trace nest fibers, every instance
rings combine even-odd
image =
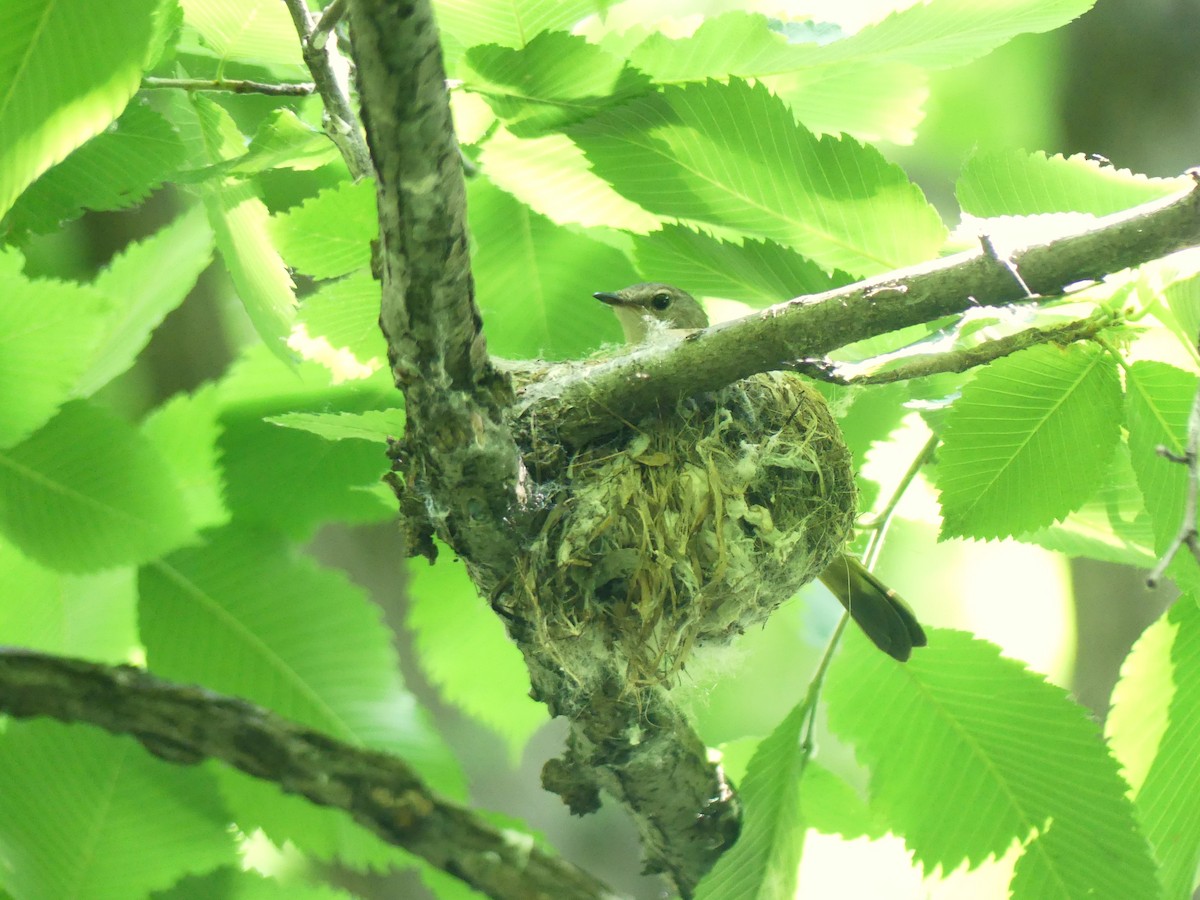
[[[701,398],[681,401],[673,415],[650,416],[622,435],[553,464],[561,449],[530,440],[525,461],[547,495],[547,513],[527,552],[519,559],[519,602],[549,656],[582,685],[616,674],[631,686],[673,683],[693,650],[705,644],[725,644],[737,633],[764,621],[772,611],[823,570],[842,546],[853,520],[856,499],[850,455],[822,397],[793,374],[759,374]]]

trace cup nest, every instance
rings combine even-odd
[[[841,547],[854,519],[856,497],[850,453],[821,395],[793,374],[764,372],[703,397],[681,401],[672,412],[647,417],[621,435],[562,458],[561,449],[530,440],[525,448],[528,471],[538,473],[545,513],[518,565],[517,606],[532,625],[547,654],[582,686],[616,674],[630,687],[674,684],[693,650],[704,645],[723,644],[764,619],[803,585],[821,573]]]

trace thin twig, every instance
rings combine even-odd
[[[302,54],[306,65],[313,76],[316,88],[324,104],[324,129],[338,147],[354,180],[370,176],[374,171],[366,141],[349,99],[349,65],[337,50],[336,34],[326,33],[318,45],[313,41],[314,27],[313,19],[304,0],[284,0],[301,41]]]
[[[804,736],[801,743],[801,754],[800,771],[802,775],[805,767],[814,754],[816,748],[815,739],[816,715],[821,691],[836,649],[839,645],[850,619],[848,609],[841,617],[831,636],[806,693],[805,703],[807,708]]]
[[[880,385],[945,373],[961,373],[1039,344],[1054,343],[1062,345],[1093,338],[1103,330],[1117,323],[1114,317],[1104,314],[1060,324],[1031,328],[970,347],[918,357],[885,371],[848,376],[840,374],[838,363],[826,360],[799,360],[789,368],[820,381],[845,386]]]
[[[174,88],[192,91],[228,92],[242,94],[260,94],[272,96],[308,96],[315,92],[315,85],[309,82],[289,83],[269,83],[246,80],[228,79],[170,78],[147,76],[143,79],[141,85],[142,89],[163,89]]]
[[[858,524],[859,529],[872,532],[864,557],[864,564],[870,568],[874,563],[890,522],[900,501],[923,467],[931,458],[941,439],[938,434],[931,434],[922,448],[914,457],[909,467],[901,478],[884,508],[867,522]]]
[[[324,49],[328,39],[333,30],[346,13],[346,0],[334,0],[325,9],[310,36],[309,41],[312,46],[317,49]]]

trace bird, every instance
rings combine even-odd
[[[909,659],[914,648],[926,646],[927,637],[913,611],[906,602],[884,584],[857,559],[840,552],[818,577],[834,595],[869,639],[881,650],[902,663]],[[631,285],[614,292],[595,292],[592,297],[610,306],[618,318],[628,344],[645,342],[655,327],[669,330],[694,330],[709,326],[708,315],[698,301],[687,292],[677,287],[659,282],[645,282]]]

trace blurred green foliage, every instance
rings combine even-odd
[[[440,792],[465,798],[462,761],[402,679],[390,632],[365,589],[303,551],[324,525],[390,522],[396,505],[382,485],[385,440],[404,427],[403,399],[390,382],[369,260],[377,226],[372,183],[355,183],[322,128],[318,100],[144,86],[142,77],[306,81],[297,41],[279,0],[124,0],[117,4],[12,0],[0,63],[0,640],[49,652],[148,665],[152,671],[256,701],[343,739],[405,755]],[[1186,179],[1153,179],[1064,150],[1054,99],[1063,87],[1062,42],[1091,0],[933,0],[922,4],[812,2],[786,20],[766,4],[445,0],[436,4],[468,182],[473,274],[491,351],[514,359],[583,357],[620,338],[614,321],[589,295],[639,280],[669,280],[694,292],[717,318],[937,257],[986,233],[1018,240],[1187,189]],[[692,700],[700,730],[744,773],[745,836],[701,889],[707,897],[778,897],[832,895],[803,877],[805,834],[899,835],[928,879],[1010,853],[1011,897],[1190,897],[1200,851],[1192,724],[1200,713],[1196,566],[1183,553],[1169,571],[1185,595],[1133,652],[1105,735],[1065,693],[984,641],[945,627],[903,668],[849,635],[819,699],[803,691],[832,623],[814,591],[743,642],[740,660],[698,660],[677,693]],[[1186,253],[1020,311],[990,310],[845,349],[843,362],[934,354],[1099,311],[1123,324],[1089,345],[1037,347],[974,372],[883,387],[826,390],[863,472],[863,513],[883,508],[921,443],[938,436],[938,455],[905,511],[924,537],[1019,541],[1070,558],[1149,566],[1179,528],[1186,474],[1155,451],[1182,452],[1196,378],[1196,258]],[[128,741],[35,720],[0,734],[0,884],[10,897],[284,896],[289,887],[240,868],[250,834],[356,870],[413,864],[347,820],[224,770],[171,768]],[[413,564],[410,663],[445,703],[498,736],[497,766],[516,759],[545,714],[531,702],[520,656],[448,552],[432,571]],[[1000,547],[948,545],[885,563],[929,622],[956,622],[934,581]],[[1027,631],[1065,628],[1057,596],[1029,615]],[[816,709],[827,746],[817,764],[801,740]],[[208,298],[208,319],[187,319],[192,290]],[[155,349],[176,328],[168,360]]]

